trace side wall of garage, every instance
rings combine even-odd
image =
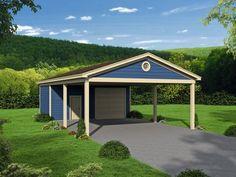
[[[56,85],[51,87],[51,92],[52,90],[51,97],[51,104],[52,117],[53,117],[57,120],[62,120],[63,118],[63,89],[62,85]],[[90,119],[95,119],[95,104],[96,100],[95,99],[95,92],[96,88],[124,88],[126,91],[126,96],[125,100],[126,112],[127,114],[130,110],[130,93],[129,86],[90,86]],[[68,93],[67,98],[68,98],[67,103],[67,116],[69,120],[70,118],[70,96],[81,96],[82,100],[82,117],[84,117],[84,87],[82,86],[76,85],[72,86],[69,85],[67,88]],[[40,86],[40,113],[49,114],[49,86]]]

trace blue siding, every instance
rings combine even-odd
[[[40,113],[49,114],[49,87],[47,86],[40,86],[39,90],[40,88]]]
[[[52,98],[51,102],[52,100],[52,117],[54,117],[54,119],[59,120],[63,119],[63,89],[62,85],[58,85],[60,86],[52,86],[52,92],[51,94]]]
[[[149,58],[146,58],[141,61],[131,64],[127,66],[116,69],[96,76],[97,77],[103,77],[122,78],[137,78],[164,79],[188,79],[190,78],[186,77],[181,74],[168,69],[167,68],[162,66],[155,61]],[[145,61],[149,61],[151,65],[151,67],[150,71],[146,72],[142,70],[142,63]]]

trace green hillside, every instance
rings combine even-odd
[[[225,48],[222,46],[218,46],[220,47],[213,47],[197,48],[182,48],[172,49],[166,50],[164,51],[170,52],[174,52],[183,53],[187,55],[198,57],[208,57],[212,50],[216,49]]]
[[[76,42],[37,37],[17,36],[13,36],[10,40],[6,41],[0,48],[0,70],[7,67],[19,70],[35,67],[38,63],[43,62],[50,64],[54,64],[59,67],[68,66],[88,65],[95,63],[99,63],[110,60],[115,60],[133,56],[147,52],[141,49],[118,47],[106,46],[102,46],[91,44],[80,44]],[[162,51],[151,51],[161,57],[168,59],[170,55],[170,52]]]

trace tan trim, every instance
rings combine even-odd
[[[40,81],[37,83],[41,85],[42,86],[47,85],[51,84],[49,85],[54,85],[69,84],[78,83],[82,83],[86,80],[82,78],[78,79],[79,78],[75,79],[71,78],[73,79],[63,80],[65,81],[61,80],[63,81],[57,80],[59,81],[55,80],[55,81],[50,80]]]
[[[67,128],[67,87],[64,83],[63,88],[63,126]]]
[[[89,86],[90,88],[89,83],[89,81],[87,80],[85,80],[84,85],[84,120],[86,129],[86,133],[89,137],[89,120],[90,122],[89,117]]]
[[[157,86],[154,86],[153,89],[153,122],[156,123],[157,123]]]
[[[39,84],[43,84],[48,83],[61,81],[75,79],[82,78],[86,78],[92,75],[109,70],[113,69],[132,62],[140,60],[144,58],[149,57],[157,61],[161,64],[163,64],[168,66],[171,68],[176,69],[176,70],[185,74],[195,79],[196,80],[201,80],[201,77],[191,72],[186,70],[181,67],[174,64],[155,55],[151,53],[145,53],[143,54],[116,62],[102,67],[85,72],[81,74],[78,74],[67,76],[51,79],[46,80],[38,82]]]
[[[52,106],[51,102],[52,104],[51,99],[51,92],[52,88],[51,90],[51,85],[49,85],[49,116],[52,116],[52,107],[51,104]]]
[[[190,87],[190,127],[191,129],[195,129],[195,84],[191,84]]]
[[[182,84],[188,84],[195,83],[195,81],[193,80],[181,80],[165,79],[142,79],[126,78],[108,78],[102,77],[98,77],[96,78],[92,78],[91,77],[90,82],[96,82],[113,83],[150,83],[148,84],[153,83],[167,83],[165,84],[169,83]]]

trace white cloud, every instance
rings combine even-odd
[[[188,29],[183,29],[185,30],[180,30],[176,32],[179,34],[181,34],[189,32],[188,31]]]
[[[150,48],[148,47],[146,47],[142,46],[137,48],[141,49],[145,50]]]
[[[138,9],[137,8],[133,8],[121,7],[117,7],[109,9],[109,11],[113,12],[126,13],[133,13],[138,11]]]
[[[154,8],[152,7],[147,7],[148,10],[152,10]]]
[[[88,44],[89,42],[89,41],[85,39],[80,39],[82,40],[74,40],[74,41],[79,43]]]
[[[65,20],[71,20],[76,19],[76,17],[71,15],[66,17],[65,16]]]
[[[60,32],[55,32],[51,31],[50,30],[49,35],[58,35],[59,33]]]
[[[61,33],[68,33],[73,31],[73,29],[65,29],[61,30]]]
[[[199,38],[204,40],[209,38],[205,36],[201,36],[203,37],[201,37]]]
[[[17,25],[17,32],[20,32],[28,30],[32,30],[33,28],[34,27],[30,26],[25,25],[27,26]]]
[[[88,33],[88,31],[87,30],[83,30],[83,33]]]
[[[114,40],[114,37],[106,37],[105,40]]]
[[[84,21],[88,21],[92,20],[92,17],[90,16],[84,16],[80,17],[80,20]]]
[[[163,12],[162,13],[163,16],[167,16],[171,15],[185,12],[189,12],[201,10],[209,8],[209,6],[199,6],[195,7],[183,6],[184,7],[180,7],[176,8]]]
[[[184,40],[167,40],[157,39],[155,40],[150,40],[138,41],[131,43],[134,45],[146,44],[161,43],[183,43],[186,41]]]
[[[34,27],[27,25],[23,26],[25,25],[17,25],[17,33],[18,33],[29,36],[37,36],[41,34],[43,32],[48,30],[44,30],[40,28],[36,27]]]

